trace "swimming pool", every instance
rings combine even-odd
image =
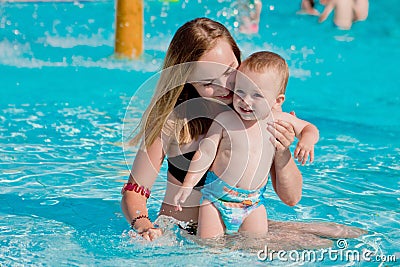
[[[269,264],[258,260],[255,252],[208,249],[183,236],[174,228],[159,242],[148,244],[127,236],[128,226],[120,210],[120,189],[127,176],[128,169],[120,143],[125,113],[131,97],[143,83],[159,69],[169,42],[178,26],[195,17],[208,16],[233,26],[228,0],[181,1],[169,4],[157,1],[145,1],[146,38],[144,56],[138,61],[118,61],[112,58],[114,31],[114,1],[59,3],[0,3],[0,152],[1,176],[0,265],[10,266],[33,265],[111,266],[132,265],[209,265]],[[314,17],[295,15],[299,3],[287,0],[271,0],[264,4],[259,35],[243,36],[230,26],[245,56],[262,49],[270,49],[287,58],[291,72],[284,110],[295,110],[297,115],[316,124],[321,131],[321,139],[316,148],[316,161],[310,166],[300,167],[304,177],[303,199],[296,207],[290,208],[281,203],[269,186],[268,215],[272,219],[300,221],[331,221],[364,228],[370,232],[361,238],[347,241],[352,249],[361,250],[366,247],[382,255],[399,255],[400,239],[400,130],[398,64],[400,57],[400,8],[394,0],[371,2],[370,16],[366,22],[355,24],[351,31],[339,31],[327,22],[319,26]],[[164,167],[150,199],[150,217],[155,219],[160,204],[157,197],[163,195]],[[345,261],[328,260],[318,265],[347,265]],[[128,154],[127,161],[131,162],[134,155]],[[273,261],[277,266],[289,263]]]

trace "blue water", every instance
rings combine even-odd
[[[297,115],[316,124],[320,128],[321,139],[317,146],[315,163],[300,168],[304,177],[303,198],[296,207],[290,208],[281,203],[269,185],[268,215],[272,219],[288,221],[331,221],[367,229],[369,234],[350,242],[353,249],[369,248],[385,255],[400,255],[400,137],[400,87],[398,67],[400,56],[400,7],[396,0],[370,1],[370,16],[366,22],[356,23],[350,31],[339,31],[329,22],[318,24],[315,17],[295,15],[300,1],[282,0],[264,1],[259,34],[250,36],[241,35],[235,28],[229,1],[184,1],[169,4],[157,1],[145,1],[145,49],[143,57],[136,61],[119,61],[112,58],[114,31],[114,1],[62,3],[0,3],[0,238],[0,266],[45,265],[99,266],[154,265],[210,265],[268,264],[257,260],[255,252],[225,250],[213,251],[180,234],[176,228],[172,228],[160,241],[150,244],[128,236],[128,226],[120,210],[120,190],[134,156],[134,151],[124,153],[121,145],[125,113],[134,94],[145,101],[151,94],[137,89],[160,68],[169,42],[178,26],[195,17],[207,16],[225,23],[233,33],[245,56],[262,49],[268,49],[279,53],[287,59],[291,73],[284,110],[295,110]],[[151,219],[155,219],[165,187],[165,165],[149,202]],[[143,110],[143,103],[128,107],[138,112],[131,119],[136,119]],[[328,260],[318,265],[343,266],[348,263]],[[285,262],[273,262],[285,266]]]

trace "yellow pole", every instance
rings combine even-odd
[[[115,49],[116,56],[132,58],[138,57],[142,54],[143,50],[143,0],[117,0],[116,21]]]

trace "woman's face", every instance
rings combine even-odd
[[[230,45],[226,40],[219,40],[214,48],[203,55],[196,64],[195,70],[189,79],[201,97],[213,98],[227,104],[231,104],[233,97],[233,91],[236,69],[239,65]]]

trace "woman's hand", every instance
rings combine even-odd
[[[268,126],[267,128],[271,133],[273,136],[271,137],[271,141],[274,145],[276,148],[277,153],[282,153],[289,149],[290,145],[292,144],[294,140],[295,134],[293,126],[289,123],[285,121],[279,120],[278,120],[274,122],[268,122]]]

